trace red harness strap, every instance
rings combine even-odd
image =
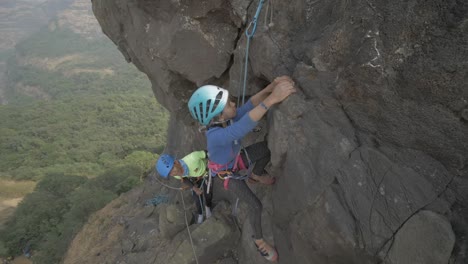
[[[247,169],[243,160],[240,154],[238,154],[235,159],[235,161],[232,169],[231,170],[227,169],[229,163],[223,165],[221,164],[215,163],[210,160],[209,160],[208,164],[208,168],[215,174],[219,177],[224,180],[223,184],[225,190],[228,190],[229,179],[232,177],[228,176],[230,175],[222,177],[221,174],[226,174],[230,173],[232,176],[232,173],[241,170]],[[221,169],[226,169],[224,170]]]

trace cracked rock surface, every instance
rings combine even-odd
[[[349,1],[271,0],[265,2],[257,30],[250,47],[247,93],[253,95],[278,75],[291,75],[300,91],[271,110],[259,133],[253,133],[246,142],[267,138],[272,152],[270,171],[278,179],[274,187],[253,186],[264,205],[263,217],[265,238],[275,244],[280,255],[279,263],[399,263],[467,263],[468,207],[468,89],[466,85],[468,78],[468,2],[460,0],[397,1],[367,0]],[[237,96],[239,90],[247,37],[242,33],[255,12],[258,1],[239,0],[161,1],[135,0],[93,0],[93,10],[104,32],[116,45],[128,61],[133,63],[151,79],[155,96],[172,114],[166,151],[181,157],[192,150],[205,148],[204,136],[199,133],[186,108],[186,103],[193,91],[200,85],[209,83],[223,86]],[[136,189],[120,199],[124,209],[107,212],[112,219],[133,212],[124,229],[97,233],[98,238],[113,234],[120,242],[131,238],[129,230],[135,230],[133,235],[141,237],[125,251],[121,242],[100,244],[83,238],[92,231],[92,223],[75,239],[74,244],[100,247],[114,263],[194,263],[183,224],[159,224],[159,206],[152,214],[143,212],[148,209],[128,197],[150,197],[151,192],[166,192],[172,197],[171,203],[180,206],[177,194],[148,181],[145,188]],[[255,250],[249,234],[250,229],[241,205],[235,226],[231,221],[228,205],[220,204],[214,226],[220,232],[212,238],[220,243],[196,245],[201,258],[210,263],[260,263],[264,261]],[[79,263],[105,263],[96,260],[96,255],[83,253]],[[176,248],[183,248],[188,256],[177,256]],[[158,225],[168,229],[151,232]],[[138,228],[146,220],[149,229]],[[64,263],[75,263],[69,256]],[[161,234],[175,234],[172,239]],[[76,250],[72,245],[68,256]]]

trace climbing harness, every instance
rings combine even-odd
[[[211,181],[212,177],[216,176],[222,180],[223,180],[223,186],[225,190],[228,190],[229,182],[231,179],[236,180],[245,180],[249,178],[256,163],[252,163],[246,150],[242,147],[238,154],[236,156],[233,167],[232,169],[228,169],[228,165],[232,162],[222,165],[209,161],[208,165],[209,171],[209,181]],[[235,205],[232,209],[232,215],[237,217],[237,212],[239,200],[237,197]],[[243,148],[248,164],[248,166],[246,166],[241,156],[240,152]]]
[[[228,190],[229,179],[244,180],[250,177],[254,166],[251,161],[246,150],[242,147],[237,154],[235,160],[234,158],[234,163],[232,169],[228,169],[228,166],[232,161],[225,164],[219,164],[209,160],[208,164],[208,168],[210,173],[210,179],[213,174],[223,180],[224,190]],[[248,166],[244,163],[240,153],[243,149],[245,154],[248,162]],[[239,173],[242,171],[247,173]]]
[[[228,190],[229,183],[230,179],[239,180],[245,180],[250,178],[253,169],[255,165],[251,160],[246,150],[243,146],[239,151],[235,158],[233,168],[228,170],[228,165],[232,162],[229,162],[223,165],[215,163],[209,160],[208,164],[209,180],[209,184],[211,184],[212,177],[216,176],[222,180],[223,180],[223,186],[225,190]],[[237,197],[235,205],[232,210],[232,215],[237,217],[237,212],[239,200]],[[241,150],[243,150],[247,160],[248,166],[246,166],[240,154]],[[210,190],[208,186],[208,191]]]

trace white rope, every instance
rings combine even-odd
[[[273,1],[275,0],[270,0],[269,2],[271,5],[270,21],[271,22],[267,25],[270,27],[273,27],[274,26],[273,17],[274,10],[273,9]]]
[[[187,210],[185,206],[185,202],[183,196],[183,192],[182,188],[178,188],[170,186],[165,184],[156,177],[158,176],[155,176],[154,179],[155,179],[162,185],[170,189],[177,190],[179,190],[181,195],[184,213],[186,226],[189,236],[190,241],[195,259],[197,264],[199,264],[198,260],[194,246],[191,234],[189,227],[187,214]]]
[[[211,169],[208,169],[208,178],[209,176],[207,187],[207,192],[205,193],[209,194],[210,192],[210,190],[212,182],[212,178]]]
[[[197,264],[199,263],[198,260],[195,249],[192,238],[191,233],[189,227],[187,214],[185,206],[184,198],[183,197],[183,193],[181,189],[180,192],[184,211],[186,227],[188,232],[191,245],[195,259],[195,260]]]
[[[273,5],[273,0],[269,0],[267,3],[266,8],[264,19],[264,28],[267,30],[272,27],[274,26],[273,19],[273,12],[274,14]],[[270,10],[270,21],[271,22],[267,23],[268,18],[268,14]]]
[[[268,29],[267,19],[268,15],[268,13],[270,5],[270,1],[268,1],[266,7],[264,19],[264,25],[265,29]]]
[[[152,177],[157,180],[160,184],[170,189],[177,190],[182,190],[182,188],[178,188],[170,186],[165,184],[161,181],[159,180],[157,176]]]

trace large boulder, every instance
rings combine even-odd
[[[159,212],[159,230],[162,236],[170,240],[174,235],[178,233],[185,228],[185,224],[184,215],[183,209],[174,205],[163,206]]]
[[[394,241],[391,241],[391,248],[386,259],[386,263],[393,264],[446,264],[455,242],[455,237],[450,224],[447,219],[430,211],[420,211],[408,220],[398,231],[395,236]]]
[[[167,263],[172,264],[186,264],[193,263],[195,260],[193,249],[194,250],[200,263],[213,263],[225,253],[230,251],[232,240],[238,238],[238,234],[236,232],[234,223],[222,217],[211,217],[199,225],[192,229],[191,233],[192,241],[185,238],[186,234],[180,233],[172,242],[171,247],[175,249],[174,254]]]

